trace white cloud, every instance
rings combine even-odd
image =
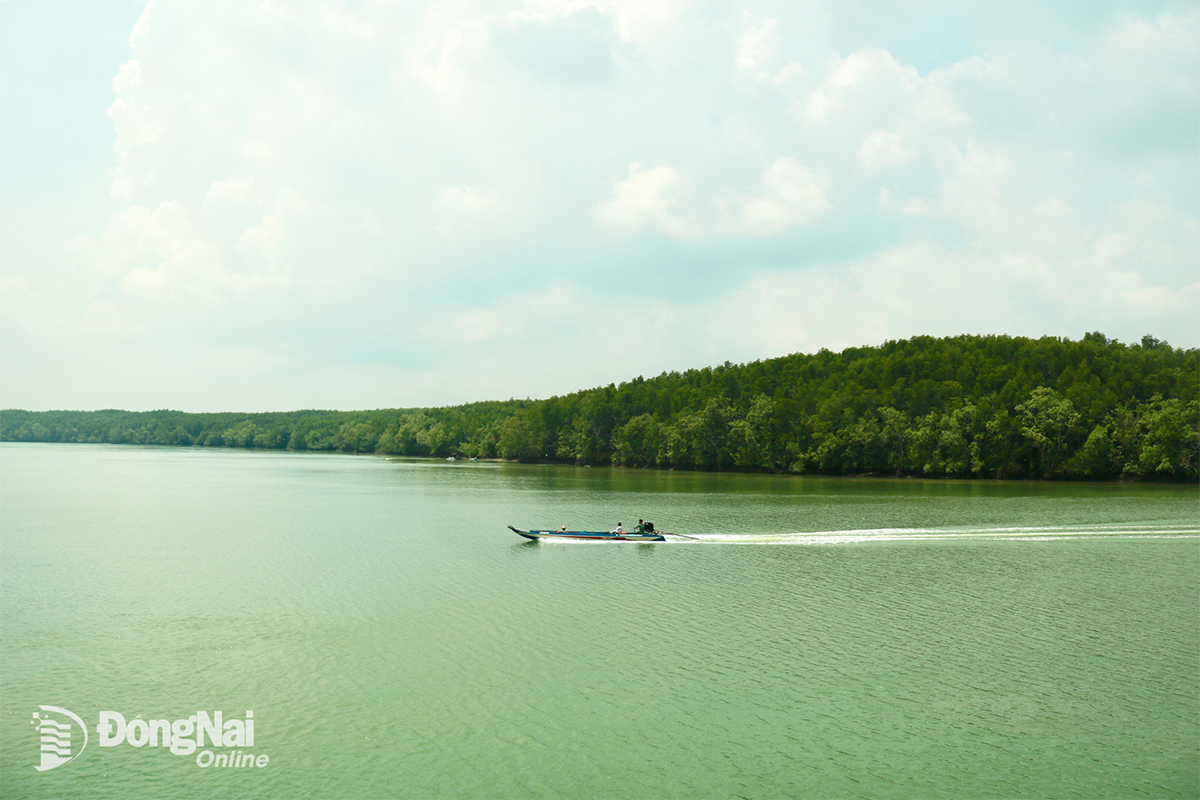
[[[690,238],[699,232],[678,210],[682,191],[680,174],[673,168],[663,163],[644,170],[640,163],[634,162],[629,166],[628,176],[613,187],[611,198],[600,203],[595,208],[595,217],[602,223],[613,227],[629,229],[652,228],[677,238]]]
[[[89,304],[83,311],[81,317],[81,327],[90,334],[107,338],[130,339],[143,331],[144,326],[121,311],[115,304],[97,300]]]
[[[151,3],[129,35],[131,50],[111,80],[110,128],[92,172],[107,177],[111,198],[64,194],[33,203],[7,189],[1,328],[5,350],[36,354],[29,364],[73,365],[91,383],[158,406],[415,405],[566,391],[637,374],[934,332],[982,331],[1070,335],[1097,329],[1127,341],[1149,331],[1176,344],[1195,345],[1197,235],[1200,12],[1180,6],[1136,5],[1114,15],[1085,6],[1045,5],[1035,26],[1019,24],[1004,6],[972,6],[951,19],[911,2],[880,20],[841,4],[753,7],[640,0],[549,0],[443,3]],[[90,337],[122,344],[132,367],[117,388],[68,343]],[[6,405],[21,405],[20,386],[62,390],[54,405],[88,406],[89,398],[45,373],[6,369]],[[565,311],[575,318],[608,319],[636,311],[645,323],[625,332],[593,325],[548,337],[535,319]],[[272,401],[238,403],[205,368],[224,357],[245,367],[244,392]],[[922,31],[935,21],[958,49],[951,53],[907,53],[903,26]],[[183,352],[196,364],[154,384],[137,378],[172,363]],[[47,142],[39,163],[48,170],[61,155]],[[254,378],[254,365],[273,373],[270,385]],[[196,400],[163,398],[161,384]]]
[[[508,294],[485,305],[459,306],[447,310],[438,323],[425,326],[420,333],[427,340],[458,344],[478,345],[482,343],[491,343],[503,348],[526,345],[531,338],[542,338],[547,330],[556,331],[561,327],[560,321],[577,318],[592,311],[588,303],[581,300],[573,289],[559,281],[548,287],[540,287],[514,294]],[[513,314],[513,308],[522,310],[520,314]]]
[[[801,64],[795,61],[790,61],[777,68],[773,67],[779,44],[779,36],[776,31],[779,24],[779,19],[767,17],[754,24],[749,24],[736,39],[735,46],[734,64],[739,71],[752,75],[755,79],[776,86],[780,86],[805,77],[807,72]],[[748,12],[743,12],[744,22],[749,23],[750,16]]]
[[[132,50],[137,50],[139,46],[149,36],[153,15],[156,7],[159,3],[159,0],[148,0],[142,13],[132,30],[129,37],[129,44]]]
[[[683,178],[670,166],[662,164],[645,170],[636,162],[630,166],[628,176],[613,187],[611,198],[600,203],[594,209],[595,218],[605,225],[631,230],[648,229],[657,230],[678,239],[689,239],[704,236],[769,236],[806,223],[829,208],[822,185],[823,181],[811,171],[791,158],[781,157],[768,166],[761,178],[761,193],[752,195],[740,195],[724,189],[717,190],[709,201],[701,202],[686,195]]]
[[[594,9],[612,16],[615,20],[615,28],[622,40],[632,42],[643,42],[651,39],[680,15],[685,5],[684,0],[527,0],[511,13],[513,17],[542,20],[566,17],[586,9]]]
[[[278,257],[280,248],[285,235],[283,220],[283,212],[275,212],[264,217],[259,224],[247,229],[237,241],[238,250],[253,252],[265,259],[272,260]]]
[[[1100,298],[1103,305],[1111,308],[1119,313],[1132,311],[1140,316],[1148,318],[1170,313],[1176,314],[1194,312],[1196,308],[1194,296],[1188,297],[1186,292],[1177,291],[1163,285],[1150,285],[1138,271],[1109,270],[1099,277]]]
[[[499,199],[493,191],[467,185],[446,187],[437,193],[432,205],[432,211],[435,221],[435,228],[439,233],[446,234],[464,226],[479,225],[499,208]]]
[[[735,62],[738,69],[750,71],[754,71],[762,69],[775,53],[776,45],[774,31],[778,24],[778,20],[773,18],[767,18],[754,25],[750,26],[738,37]]]
[[[281,278],[260,273],[236,272],[223,265],[217,246],[196,237],[184,211],[176,201],[165,201],[153,210],[134,205],[114,215],[97,243],[84,236],[71,246],[99,276],[114,279],[121,292],[135,298],[155,297],[166,301],[173,296],[187,305],[220,302],[238,293],[266,285],[279,285]],[[252,248],[269,257],[278,245],[279,234],[278,215],[274,215],[246,233],[238,242],[239,247]]]
[[[763,195],[742,200],[740,218],[731,226],[727,223],[725,229],[731,232],[762,236],[778,233],[792,226],[805,224],[829,208],[820,179],[808,169],[791,158],[776,159],[766,170],[762,178]]]
[[[1118,262],[1133,250],[1135,243],[1131,236],[1124,234],[1109,234],[1102,237],[1095,242],[1092,248],[1093,253],[1092,260],[1097,266],[1108,267]]]
[[[886,131],[880,130],[868,134],[863,140],[857,154],[858,161],[865,167],[872,170],[903,165],[914,158],[915,152],[904,145],[903,136],[899,131]]]
[[[1044,217],[1054,217],[1069,213],[1070,207],[1058,197],[1053,197],[1040,200],[1032,208],[1034,213]]]
[[[843,59],[836,59],[822,83],[809,97],[803,109],[804,118],[811,123],[828,123],[847,115],[858,117],[865,115],[875,118],[893,112],[916,93],[920,80],[916,69],[902,65],[886,50],[868,50],[854,53]]]
[[[487,41],[486,27],[478,20],[474,19],[458,22],[445,21],[443,15],[431,12],[429,30],[421,47],[422,51],[413,65],[412,74],[428,87],[449,100],[457,100],[462,90],[460,85],[467,79],[464,70],[481,52]]]
[[[247,201],[250,190],[254,184],[254,179],[243,170],[235,170],[226,181],[214,181],[206,194],[203,203],[205,210],[218,201],[225,201],[243,203]]]

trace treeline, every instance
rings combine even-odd
[[[262,414],[187,414],[180,412],[0,412],[0,439],[9,441],[97,442],[242,447],[499,458],[561,463],[832,474],[868,474],[1018,478],[1197,480],[1200,461],[1200,351],[1177,349],[1148,335],[1130,346],[1092,332],[1079,341],[998,336],[922,337],[859,348],[663,374],[539,401],[488,402],[448,408],[352,412],[308,411]]]
[[[360,411],[348,412],[323,410],[259,413],[189,413],[168,410],[133,412],[119,410],[30,412],[21,410],[0,411],[0,441],[105,443],[122,444],[254,448],[438,456],[496,456],[501,424],[534,403],[524,399],[503,402],[483,402],[447,408]]]

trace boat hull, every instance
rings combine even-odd
[[[533,540],[584,541],[622,541],[645,542],[661,542],[666,541],[665,537],[659,533],[641,534],[634,532],[615,533],[607,532],[573,531],[528,531],[518,529],[510,525],[510,530],[527,539]]]

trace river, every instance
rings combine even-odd
[[[1200,488],[1187,486],[849,479],[667,472],[215,449],[5,443],[0,446],[0,681],[5,714],[0,743],[0,787],[5,797],[634,798],[732,798],[1196,797],[1200,790]],[[527,542],[505,528],[630,528],[641,517],[696,539],[655,544]],[[46,717],[71,734],[50,762],[39,762]],[[232,739],[199,742],[187,723],[212,722],[218,711]]]

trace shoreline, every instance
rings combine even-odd
[[[718,470],[654,466],[633,466],[618,464],[588,464],[548,461],[526,461],[494,457],[411,455],[399,453],[257,447],[252,446],[145,444],[122,442],[49,442],[0,440],[0,449],[5,445],[74,445],[161,449],[180,451],[270,453],[372,457],[434,462],[468,462],[580,469],[592,469],[722,476],[765,476],[808,479],[892,481],[896,482],[979,483],[1003,485],[1027,484],[1139,486],[1190,486],[1200,489],[1200,485],[1190,480],[1148,480],[1144,478],[1127,478],[1084,480],[1076,478],[1030,477],[1000,477],[980,475],[948,475],[888,474],[873,472],[846,474],[738,469],[722,469]]]

